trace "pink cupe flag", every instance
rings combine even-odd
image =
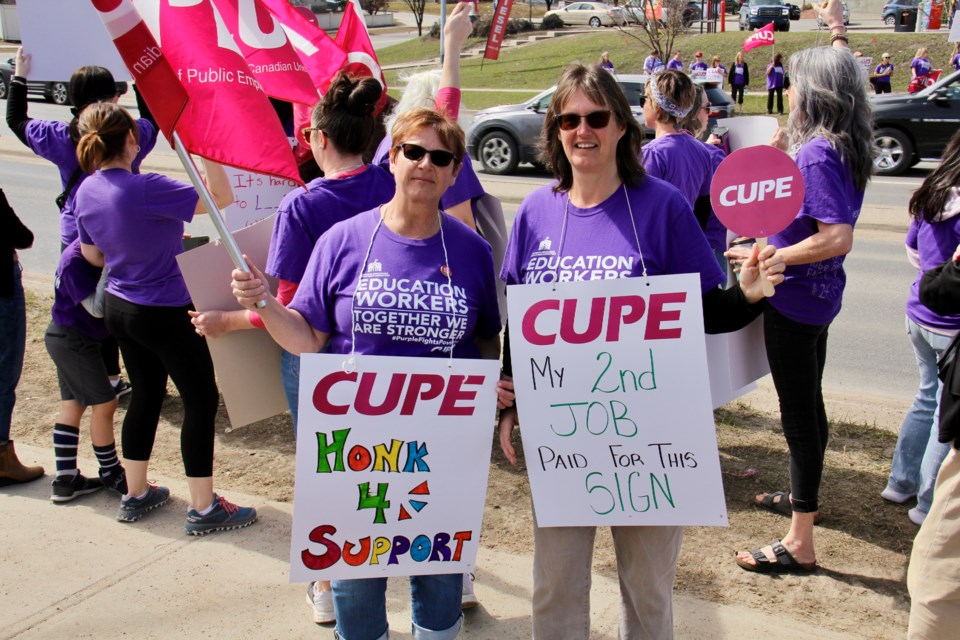
[[[213,0],[215,6],[252,72],[268,96],[285,101],[313,106],[320,96],[305,66],[291,44],[281,24],[259,0]]]
[[[770,46],[775,45],[774,27],[774,23],[769,23],[756,31],[744,41],[743,48],[744,52],[748,52],[754,48],[761,46]]]
[[[280,23],[311,78],[315,87],[322,93],[326,91],[333,76],[346,63],[347,55],[326,33],[296,10],[287,0],[259,0]]]
[[[211,0],[197,0],[188,6],[175,0],[91,0],[152,112],[165,115],[156,119],[169,140],[177,132],[187,151],[225,165],[301,182],[292,151],[280,123],[261,86],[228,33],[219,32]],[[169,117],[184,100],[187,96],[178,117]]]
[[[346,73],[356,76],[368,76],[377,79],[380,83],[383,89],[382,95],[376,106],[375,113],[379,114],[387,104],[387,87],[385,78],[376,56],[362,17],[358,12],[358,6],[356,2],[351,1],[346,3],[342,21],[335,40],[342,50],[347,53],[347,61],[342,70]]]

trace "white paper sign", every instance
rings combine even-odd
[[[872,56],[861,56],[856,58],[856,59],[864,73],[865,77],[872,75],[874,69]]]
[[[960,42],[960,20],[955,19],[950,30],[948,38],[948,42]]]
[[[357,356],[355,367],[345,366],[346,355],[306,354],[301,357],[299,418],[291,552],[291,582],[322,580],[471,572],[476,560],[488,476],[499,365],[497,360],[467,360],[436,358]]]
[[[696,274],[685,274],[644,278],[512,286],[508,288],[513,366],[524,451],[539,526],[634,525],[726,525],[727,520],[707,370],[699,278]]]
[[[116,81],[129,81],[131,77],[90,0],[20,0],[17,5],[23,49],[31,55],[29,79],[37,81],[68,81],[75,70],[81,66],[90,65],[103,66],[111,71]]]
[[[727,128],[730,147],[731,152],[748,147],[768,144],[779,126],[779,122],[776,118],[768,116],[741,116],[734,118],[717,119],[718,126]]]
[[[291,180],[254,173],[231,167],[225,167],[232,189],[234,200],[225,210],[225,218],[228,229],[233,232],[253,225],[276,213],[278,206],[285,195],[299,186]]]
[[[710,335],[706,335],[707,354],[712,404],[714,409],[722,406],[755,389],[755,382],[769,373],[769,367],[766,355],[764,339],[763,317],[755,320],[747,326],[735,332]]]

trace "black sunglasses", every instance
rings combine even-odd
[[[409,143],[395,145],[402,151],[404,157],[410,161],[417,162],[421,160],[425,155],[429,155],[430,161],[434,166],[442,168],[448,166],[457,160],[454,154],[445,150],[428,150],[418,145]]]
[[[612,113],[608,109],[603,111],[597,111],[584,115],[572,113],[559,114],[556,118],[560,129],[568,131],[577,129],[580,125],[581,119],[585,119],[587,126],[593,129],[602,129],[608,126]]]

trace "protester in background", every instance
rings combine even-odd
[[[932,64],[929,59],[928,54],[928,49],[925,47],[920,47],[911,63],[911,82],[909,88],[909,92],[913,93],[922,90],[926,86],[925,81],[932,71]]]
[[[699,71],[705,71],[707,68],[707,64],[703,60],[703,54],[701,51],[697,51],[695,55],[695,61],[691,63],[690,68],[690,72]],[[719,61],[719,58],[716,59]]]
[[[76,194],[79,186],[87,176],[78,165],[76,150],[79,134],[77,128],[78,117],[86,106],[104,101],[115,103],[119,100],[116,83],[110,71],[99,66],[83,66],[74,72],[69,83],[68,92],[73,117],[69,123],[29,118],[27,114],[27,80],[30,70],[30,55],[25,53],[22,47],[17,50],[14,60],[14,75],[10,81],[6,115],[7,124],[21,142],[35,153],[56,165],[59,171],[63,191],[56,201],[60,211],[60,231],[61,251],[77,237],[76,214]],[[141,147],[131,167],[137,173],[142,160],[155,146],[158,129],[146,105],[137,93],[138,108],[143,117],[137,120]],[[120,378],[120,359],[116,341],[109,336],[102,341],[103,358],[110,381],[118,398],[130,392],[130,385]]]
[[[774,94],[776,94],[777,112],[780,116],[784,114],[783,107],[783,94],[785,71],[782,60],[782,54],[776,53],[766,69],[766,84],[768,92],[767,108],[769,114],[773,114],[773,108]]]
[[[668,62],[667,67],[668,70],[672,70],[683,71],[684,65],[682,59],[682,51],[676,51],[673,56],[672,60]]]
[[[748,65],[744,59],[744,55],[742,51],[738,51],[734,62],[731,66],[728,75],[728,79],[731,89],[731,97],[738,105],[739,111],[742,115],[744,91],[749,84],[749,70]]]
[[[421,107],[401,114],[393,124],[390,166],[398,185],[392,201],[339,223],[322,236],[315,247],[294,299],[286,308],[267,292],[265,277],[251,264],[251,273],[234,271],[234,292],[240,304],[251,310],[260,299],[267,305],[259,312],[270,334],[285,349],[297,355],[328,349],[331,353],[431,357],[499,358],[500,322],[490,246],[464,224],[439,212],[439,199],[456,178],[465,149],[463,131],[447,115]],[[352,303],[369,264],[389,265],[389,278],[426,284],[424,290],[440,287],[464,293],[457,307],[463,307],[468,329],[456,342],[438,348],[431,338],[405,340],[419,316],[389,313],[376,302],[371,312],[382,312],[389,322],[375,333],[352,322]],[[388,628],[385,597],[387,578],[333,580],[337,636],[354,640],[385,638]],[[414,636],[440,639],[455,638],[461,626],[462,574],[411,576]],[[438,299],[436,309],[447,303]]]
[[[186,312],[192,309],[190,297],[175,258],[182,250],[183,225],[205,209],[194,186],[154,174],[136,174],[131,170],[138,155],[138,125],[128,113],[116,104],[102,102],[90,106],[80,115],[77,153],[81,168],[90,175],[77,191],[78,232],[84,257],[95,266],[110,265],[105,307],[105,323],[120,345],[134,388],[122,428],[122,446],[128,489],[120,504],[117,519],[123,522],[137,521],[149,511],[167,503],[170,490],[147,483],[147,473],[169,375],[173,380],[182,400],[181,450],[190,493],[190,504],[185,525],[187,532],[195,535],[246,526],[256,521],[256,510],[235,506],[213,492],[214,428],[219,399],[212,363],[204,338],[195,331]],[[221,166],[204,160],[207,184],[217,206],[227,206],[233,199],[226,173]]]
[[[784,281],[768,304],[763,319],[768,362],[779,399],[782,426],[790,454],[790,492],[763,493],[755,497],[756,505],[791,517],[791,528],[783,540],[736,555],[736,563],[745,570],[766,573],[807,573],[817,569],[813,527],[819,514],[819,491],[829,431],[821,384],[827,352],[828,328],[840,309],[845,282],[843,259],[852,247],[854,227],[862,205],[864,191],[872,171],[872,118],[860,67],[847,48],[840,0],[830,0],[826,9],[819,9],[832,34],[832,47],[809,48],[793,54],[790,61],[792,83],[787,93],[790,106],[788,126],[796,161],[805,185],[804,201],[795,220],[784,230],[768,239],[777,246],[787,266]],[[780,131],[774,141],[786,146]]]
[[[716,55],[712,57],[710,67],[709,65],[708,70],[713,70],[715,71],[724,77],[728,76],[726,67],[722,64],[719,56]]]
[[[4,193],[0,189],[0,484],[29,482],[43,476],[44,470],[39,466],[24,466],[18,458],[10,434],[17,387],[22,370],[26,343],[26,316],[24,290],[22,284],[22,270],[16,250],[31,248],[34,238],[33,233],[21,222],[8,202]]]
[[[937,473],[943,460],[949,451],[949,444],[937,442],[940,388],[937,364],[940,356],[960,329],[960,315],[939,315],[919,301],[920,283],[923,273],[940,265],[950,258],[960,242],[960,163],[960,130],[951,139],[943,154],[941,163],[924,181],[911,197],[909,212],[913,220],[906,238],[907,256],[918,271],[907,298],[906,313],[907,332],[913,346],[920,375],[920,386],[901,426],[887,484],[881,495],[886,500],[901,504],[916,496],[918,504],[907,513],[910,520],[919,525],[923,523],[931,507]]]
[[[650,55],[645,58],[643,66],[644,73],[648,74],[652,74],[663,68],[663,63],[659,56],[657,50],[652,50]]]
[[[761,284],[755,251],[737,288],[723,290],[718,288],[726,279],[701,233],[687,201],[670,184],[646,175],[639,161],[643,134],[617,81],[600,68],[573,64],[563,71],[547,112],[541,136],[544,161],[553,168],[559,183],[537,189],[519,206],[501,276],[510,285],[539,280],[545,271],[560,281],[571,275],[557,270],[550,260],[532,260],[543,238],[561,238],[555,252],[571,262],[592,256],[609,255],[630,263],[628,278],[691,272],[700,276],[706,330],[714,332],[740,328],[763,312]],[[589,592],[596,527],[534,527],[533,637],[537,640],[587,640],[590,636]],[[620,639],[626,640],[673,638],[672,591],[684,528],[671,526],[612,526],[621,594]],[[510,438],[518,417],[514,408],[501,411],[499,438],[504,454],[513,465],[518,459]],[[761,254],[772,282],[779,282],[782,265],[770,246]],[[689,80],[680,73],[668,70],[656,84],[660,86]]]
[[[883,53],[880,64],[875,67],[873,76],[869,79],[874,88],[876,94],[892,93],[891,82],[894,66],[891,61],[891,57],[889,53]]]
[[[613,74],[615,74],[615,69],[614,65],[610,60],[609,56],[609,52],[602,52],[601,58],[599,63],[601,67]]]

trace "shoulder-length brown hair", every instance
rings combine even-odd
[[[641,182],[644,176],[644,170],[640,162],[640,150],[643,134],[639,124],[633,116],[627,99],[614,76],[598,65],[585,66],[578,62],[566,67],[562,73],[546,114],[539,145],[541,159],[559,181],[554,190],[565,191],[571,188],[573,180],[572,168],[560,141],[557,118],[572,95],[578,90],[582,91],[593,103],[607,107],[625,131],[618,143],[616,155],[617,168],[620,179],[626,184],[634,187]]]

